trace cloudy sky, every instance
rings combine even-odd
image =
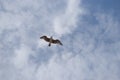
[[[120,80],[120,14],[120,5],[119,7],[120,1],[118,0],[0,0],[0,80]],[[48,44],[43,40],[39,40],[42,35],[52,36],[56,39],[57,38],[61,40],[64,46],[54,45],[48,48]]]

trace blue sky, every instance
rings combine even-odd
[[[119,80],[120,78],[120,35],[119,37],[120,31],[120,11],[119,7],[120,0],[98,0],[100,1],[92,0],[33,0],[0,0],[0,80]],[[60,39],[64,46],[54,45],[48,48],[48,44],[43,40],[38,39],[43,35],[52,36],[56,39],[56,38]]]

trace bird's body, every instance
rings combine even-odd
[[[48,38],[47,36],[43,36],[39,38],[42,39],[43,39],[47,42],[49,42],[49,45],[47,46],[51,46],[51,43],[55,44],[64,45],[59,41],[61,40],[56,39],[55,41],[52,37]]]

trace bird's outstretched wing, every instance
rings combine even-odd
[[[48,42],[51,41],[49,40],[51,39],[46,36],[41,36],[40,39],[43,39]]]
[[[56,39],[57,40],[53,40],[52,43],[56,44],[63,45],[60,40]]]

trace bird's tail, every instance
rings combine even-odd
[[[50,48],[51,44],[51,43],[49,43],[48,45]]]

